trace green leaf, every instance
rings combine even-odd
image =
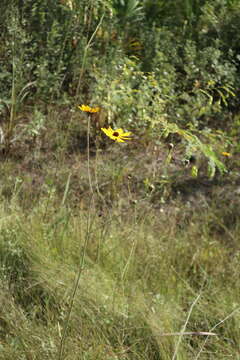
[[[197,177],[198,175],[198,167],[194,165],[193,167],[192,165],[191,172],[191,176],[193,177]]]

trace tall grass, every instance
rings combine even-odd
[[[7,134],[7,140],[1,144],[0,163],[0,289],[0,359],[19,360],[67,359],[100,360],[170,360],[239,358],[240,319],[239,290],[239,205],[237,139],[239,120],[237,100],[238,77],[237,4],[233,1],[215,3],[211,1],[162,2],[130,0],[120,1],[30,1],[2,2],[0,42],[1,89],[0,110],[3,134]],[[128,144],[110,144],[99,128],[109,125],[131,130],[134,134]],[[101,113],[88,119],[75,108],[79,102],[101,107]]]
[[[1,209],[1,304],[1,359],[29,358],[34,359],[56,358],[65,328],[63,359],[196,359],[225,359],[229,356],[237,358],[239,350],[239,279],[238,222],[232,232],[235,244],[224,240],[217,230],[212,231],[211,218],[214,208],[210,208],[203,214],[193,214],[187,223],[179,223],[179,212],[166,213],[155,210],[149,205],[132,205],[125,207],[123,198],[117,207],[102,209],[102,216],[98,217],[94,208],[84,210],[81,206],[74,209],[62,205],[57,211],[48,205],[48,215],[43,222],[45,208],[41,201],[30,214],[20,213],[16,200],[7,205],[3,201]],[[75,286],[75,274],[79,271],[79,265],[81,270],[80,282]],[[66,328],[66,316],[69,312],[69,305],[72,311]],[[200,335],[210,331],[214,332],[217,336]],[[89,230],[89,215],[94,220]],[[74,302],[72,296],[73,286],[75,287]],[[85,255],[84,268],[81,259]],[[89,237],[86,246],[86,233]],[[215,219],[221,223],[221,217]]]

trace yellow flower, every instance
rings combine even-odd
[[[108,137],[117,142],[125,142],[126,140],[130,140],[129,136],[131,135],[131,132],[128,132],[124,133],[123,129],[119,128],[119,129],[114,130],[110,127],[107,128],[109,129],[105,128],[101,128],[101,129]]]
[[[223,152],[221,153],[223,156],[230,157],[231,155],[231,154],[227,152]]]
[[[91,113],[95,113],[100,111],[100,108],[99,107],[91,108],[90,106],[86,105],[85,105],[78,106],[79,109],[85,112]]]

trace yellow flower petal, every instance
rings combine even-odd
[[[123,134],[125,138],[126,137],[131,136],[133,134],[131,132],[127,132]]]
[[[231,154],[227,152],[223,152],[221,153],[223,156],[230,157],[231,155]]]
[[[125,142],[127,140],[132,140],[128,137],[131,135],[131,132],[126,132],[125,134],[122,128],[119,128],[115,130],[113,129],[109,126],[108,129],[104,128],[101,128],[101,129],[108,137],[117,142]]]
[[[100,108],[99,107],[91,108],[90,106],[86,105],[82,105],[77,107],[82,111],[91,113],[95,113],[100,111]]]
[[[120,133],[118,134],[123,134],[124,132],[122,128],[119,128],[113,131]]]
[[[121,137],[127,137],[131,135],[133,133],[129,132],[124,133],[123,129],[121,128],[119,128],[113,131],[118,132]]]

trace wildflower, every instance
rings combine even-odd
[[[232,155],[230,153],[226,152],[222,152],[221,154],[226,157],[230,157]]]
[[[85,112],[91,113],[95,113],[100,111],[100,108],[99,107],[91,108],[90,106],[86,105],[85,105],[78,106],[79,109]]]
[[[110,127],[107,128],[109,129],[105,128],[101,128],[101,129],[108,137],[117,142],[125,142],[126,140],[130,140],[129,136],[131,135],[131,132],[128,132],[124,133],[123,129],[119,128],[119,129],[114,130]]]

